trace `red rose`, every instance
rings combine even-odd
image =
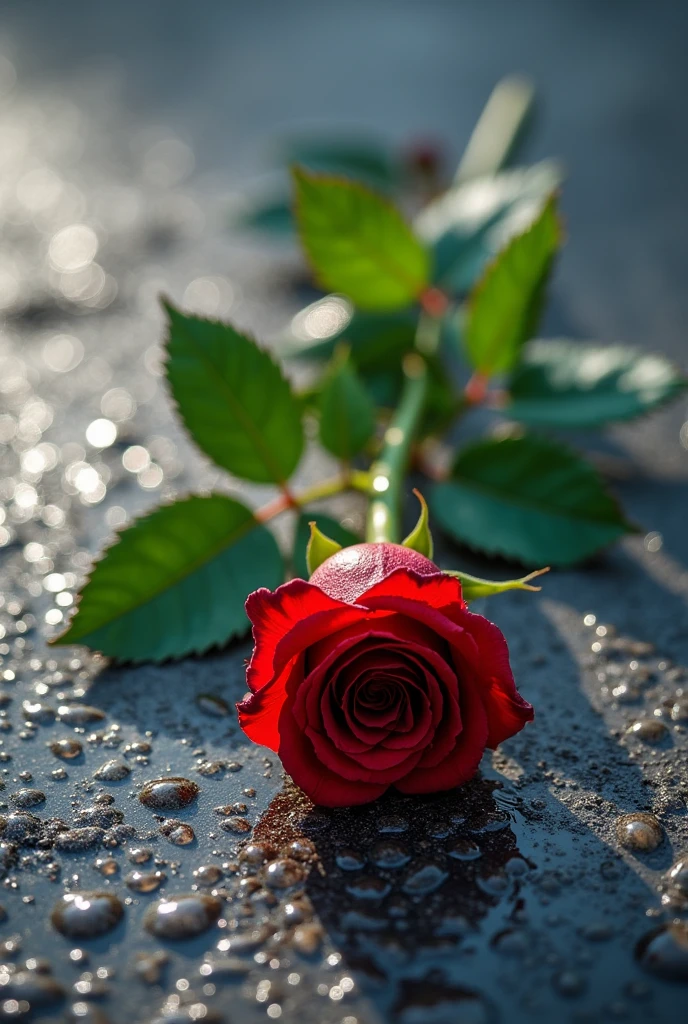
[[[272,592],[263,588],[250,595],[245,606],[253,625],[254,651],[246,674],[251,695],[238,705],[240,724],[251,740],[277,751],[286,771],[316,804],[342,806],[374,801],[392,785],[404,793],[426,793],[452,788],[473,777],[484,751],[520,731],[533,717],[533,709],[516,691],[503,634],[488,620],[467,610],[458,580],[441,572],[433,562],[411,549],[391,543],[353,545],[334,554],[314,572],[309,582],[296,578]]]

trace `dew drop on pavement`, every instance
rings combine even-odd
[[[58,707],[58,716],[61,721],[69,725],[76,726],[81,726],[105,719],[105,714],[101,709],[91,706],[77,703]]]
[[[382,878],[374,876],[362,876],[348,883],[345,890],[352,896],[358,899],[375,901],[383,898],[388,895],[391,890],[391,885]]]
[[[0,816],[0,833],[5,841],[20,843],[39,837],[42,827],[42,821],[37,817],[27,812],[13,812],[5,818]]]
[[[193,828],[188,824],[182,821],[174,819],[170,819],[160,826],[159,831],[172,845],[183,846],[191,844],[195,839],[195,834]]]
[[[153,856],[153,849],[146,847],[134,847],[129,851],[128,856],[129,861],[136,864],[144,864],[151,860]]]
[[[219,898],[203,894],[183,894],[156,903],[149,907],[144,918],[144,927],[150,933],[159,938],[173,940],[180,940],[190,938],[200,934],[207,930],[219,919],[222,909],[222,904]]]
[[[110,857],[99,858],[95,861],[94,866],[100,873],[106,877],[112,876],[118,873],[119,869],[119,864],[114,858]]]
[[[69,829],[61,832],[55,837],[54,848],[63,852],[79,852],[97,847],[101,845],[105,836],[105,831],[98,827],[88,826],[86,827]]]
[[[620,816],[616,823],[616,833],[619,843],[627,849],[639,852],[650,852],[656,849],[662,841],[663,835],[662,827],[654,815],[642,811]]]
[[[220,827],[225,831],[240,834],[245,834],[251,831],[251,823],[245,818],[237,816],[232,816],[220,822]]]
[[[65,760],[71,760],[77,757],[81,754],[83,749],[81,743],[75,739],[66,738],[55,741],[50,744],[50,750],[55,756]]]
[[[208,693],[201,693],[196,698],[196,704],[201,711],[205,714],[212,717],[226,717],[230,715],[231,711],[230,707],[224,699],[214,694]]]
[[[11,801],[18,807],[22,809],[27,809],[44,803],[46,799],[45,793],[37,789],[26,788],[17,791],[10,796]]]
[[[94,938],[112,930],[123,917],[124,909],[119,899],[110,892],[94,892],[66,893],[56,904],[51,915],[51,921],[56,930],[68,938]]]
[[[197,883],[204,886],[217,884],[223,877],[223,871],[216,865],[209,864],[200,866],[194,870],[193,875]]]
[[[477,843],[468,839],[459,839],[448,851],[449,856],[457,860],[464,861],[469,861],[477,859],[481,856],[481,849]]]
[[[339,868],[346,871],[352,871],[359,870],[364,867],[366,861],[364,856],[356,851],[351,849],[343,849],[338,852],[336,856],[336,863]]]
[[[662,925],[646,934],[637,944],[635,954],[640,965],[649,972],[665,980],[688,983],[688,921],[675,921]]]
[[[138,870],[134,870],[125,875],[125,882],[128,887],[134,891],[142,893],[149,893],[158,889],[166,880],[167,876],[163,871],[158,870],[147,872],[142,872]]]
[[[267,867],[265,871],[265,884],[272,888],[283,889],[288,888],[301,882],[305,878],[305,873],[300,863],[290,858],[280,858],[271,862]]]
[[[408,895],[425,895],[438,890],[448,877],[448,872],[438,865],[430,863],[421,866],[407,875],[402,888]]]
[[[164,778],[152,780],[146,783],[139,794],[139,801],[151,810],[177,810],[188,806],[195,800],[200,790],[197,784],[191,780],[181,777],[170,776]]]
[[[407,848],[402,844],[393,840],[385,841],[383,840],[374,845],[370,852],[370,860],[376,866],[383,869],[389,869],[400,868],[409,862],[411,856]]]
[[[130,774],[131,770],[127,765],[115,759],[106,762],[93,773],[93,778],[98,781],[114,782],[123,780]]]
[[[656,718],[650,718],[637,721],[630,726],[628,730],[629,735],[633,735],[647,743],[659,743],[667,737],[668,733],[666,725],[660,720]]]
[[[688,858],[683,857],[673,865],[667,874],[668,881],[683,895],[688,897]]]

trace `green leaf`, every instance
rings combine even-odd
[[[523,578],[503,581],[493,581],[484,579],[456,570],[442,569],[443,573],[453,576],[459,579],[461,583],[464,600],[469,603],[474,600],[491,596],[513,590],[522,590],[535,592],[540,591],[542,587],[530,585],[531,580],[547,572],[549,568],[545,568],[531,572]]]
[[[169,319],[167,377],[181,416],[190,434],[202,450],[219,466],[241,478],[262,483],[279,483],[288,479],[300,460],[304,444],[300,407],[280,369],[268,353],[260,349],[252,339],[226,324],[183,314],[168,303],[164,303]]]
[[[420,236],[434,249],[433,283],[455,294],[463,294],[470,290],[487,265],[506,244],[539,216],[549,197],[563,182],[562,168],[553,161],[544,161],[530,167],[487,175],[454,186],[423,209],[415,221],[415,227]]]
[[[418,320],[418,310],[412,307],[383,313],[366,312],[355,309],[344,296],[330,294],[305,307],[293,318],[290,329],[285,338],[286,356],[317,360],[329,359],[338,344],[343,341],[350,347],[352,360],[359,369],[397,364],[403,355],[413,347]]]
[[[306,559],[308,574],[310,577],[322,563],[334,554],[342,549],[342,545],[328,537],[318,528],[315,521],[309,522],[310,532],[310,537],[307,545],[306,554]]]
[[[294,172],[297,217],[301,240],[319,284],[326,290],[345,293],[360,309],[389,310],[412,304],[428,284],[430,273],[430,255],[397,210],[387,199],[358,183],[331,176],[314,174],[297,167]]]
[[[432,561],[434,548],[432,536],[429,526],[429,516],[427,503],[419,490],[414,489],[414,493],[418,499],[421,505],[421,511],[417,524],[408,536],[402,541],[402,545],[414,550],[422,554]]]
[[[476,371],[488,376],[509,371],[518,359],[521,347],[532,335],[536,326],[550,269],[561,239],[561,230],[556,208],[556,198],[552,196],[532,225],[523,233],[512,239],[488,268],[469,299],[464,332],[465,346],[471,364]]]
[[[347,356],[343,358],[335,357],[334,363],[326,377],[319,399],[320,417],[320,439],[324,447],[338,458],[348,461],[361,451],[374,432],[375,426],[375,406]]]
[[[594,427],[609,421],[630,419],[646,412],[679,394],[688,382],[678,369],[661,355],[643,353],[621,346],[604,346],[565,340],[538,340],[528,343],[524,350],[522,360],[513,372],[509,386],[511,400],[503,411],[509,416],[527,423],[563,428]]]
[[[81,593],[77,611],[65,632],[53,642],[63,645],[81,643],[124,662],[158,661],[202,652],[246,631],[248,623],[244,610],[245,597],[259,586],[273,589],[283,581],[284,573],[282,558],[273,535],[256,521],[250,510],[233,499],[220,495],[193,497],[157,509],[125,529],[96,565]]]
[[[625,518],[617,502],[606,490],[596,470],[565,446],[535,435],[483,441],[462,450],[457,457],[450,480],[434,486],[429,503],[433,516],[452,537],[491,554],[497,554],[529,564],[567,566],[578,562],[635,529]]]
[[[306,580],[310,575],[307,564],[307,548],[311,533],[310,522],[315,521],[318,529],[341,546],[345,547],[360,543],[360,538],[355,534],[341,525],[337,520],[325,514],[309,512],[302,512],[297,522],[293,554],[293,566],[295,575]]]

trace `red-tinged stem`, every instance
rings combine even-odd
[[[345,474],[319,482],[297,493],[291,492],[288,488],[284,488],[279,496],[254,512],[255,519],[260,523],[266,523],[289,509],[299,509],[315,501],[332,496],[347,490],[358,490],[368,494],[370,486],[370,473],[358,470],[351,470]]]
[[[429,287],[420,295],[420,304],[424,311],[430,316],[434,318],[440,318],[445,314],[449,305],[449,298],[443,291],[436,287]]]
[[[487,375],[476,371],[469,380],[464,389],[464,396],[467,402],[472,405],[479,405],[483,403],[487,396],[489,379]]]

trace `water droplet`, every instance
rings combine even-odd
[[[409,862],[411,856],[406,847],[401,843],[391,840],[384,840],[377,843],[370,851],[370,858],[372,863],[376,866],[385,869],[389,869],[400,868]]]
[[[448,877],[448,872],[438,865],[430,863],[420,866],[406,877],[403,886],[403,890],[410,895],[424,895],[436,891]]]
[[[317,852],[315,844],[306,838],[302,837],[292,841],[281,851],[283,856],[292,858],[292,859],[304,862],[309,862],[316,856]]]
[[[391,885],[383,879],[375,876],[363,876],[352,881],[347,884],[346,889],[348,893],[356,898],[364,900],[379,900],[388,895],[391,890]]]
[[[51,916],[51,921],[56,930],[68,938],[93,938],[106,933],[113,929],[123,917],[123,905],[116,896],[107,892],[82,892],[80,893],[68,893],[62,896],[53,909]]]
[[[100,873],[107,877],[117,874],[119,870],[118,862],[113,857],[109,857],[105,858],[98,858],[95,862],[94,866]]]
[[[661,825],[654,815],[643,812],[637,812],[621,816],[617,821],[616,826],[617,838],[621,845],[630,850],[642,852],[650,852],[656,849],[662,841],[663,835]]]
[[[635,954],[638,961],[645,970],[657,976],[670,981],[688,982],[688,923],[684,921],[676,921],[662,925],[646,934],[637,944]]]
[[[232,816],[220,822],[220,826],[224,831],[242,834],[247,833],[251,831],[251,823],[245,818],[237,816]]]
[[[175,845],[182,846],[191,844],[195,839],[195,834],[193,828],[188,824],[182,821],[175,819],[169,819],[160,826],[159,832],[168,839],[169,842]]]
[[[290,858],[280,858],[271,862],[265,870],[265,883],[272,888],[285,889],[297,884],[303,880],[305,876],[304,868],[298,862]]]
[[[106,762],[93,773],[93,778],[99,781],[114,782],[123,780],[130,774],[131,770],[129,766],[115,759]]]
[[[5,841],[14,842],[21,844],[29,840],[37,839],[40,834],[42,827],[41,819],[27,812],[15,812],[4,818],[0,816],[0,831]]]
[[[65,760],[71,760],[77,757],[81,754],[83,749],[81,743],[75,739],[66,738],[55,741],[50,744],[50,750],[55,756]]]
[[[101,804],[96,804],[91,807],[82,808],[76,811],[75,815],[78,826],[95,826],[103,829],[107,829],[122,822],[124,817],[123,812],[115,807]]]
[[[158,889],[166,880],[167,876],[163,871],[159,870],[148,872],[142,872],[138,870],[134,870],[125,875],[125,883],[131,889],[137,892],[144,893],[149,893]]]
[[[75,828],[60,832],[56,837],[54,843],[55,849],[64,852],[81,852],[101,845],[106,832],[101,828],[89,826],[80,828]]]
[[[196,696],[196,703],[199,709],[204,713],[212,717],[227,717],[231,712],[230,707],[224,699],[214,694],[208,693],[202,693]]]
[[[474,860],[480,857],[482,852],[478,844],[472,840],[462,838],[457,840],[448,852],[449,856],[457,860],[464,861],[469,861]]]
[[[200,791],[198,785],[191,780],[180,777],[171,776],[150,781],[145,784],[139,795],[140,802],[150,809],[157,810],[172,810],[184,808],[194,801]]]
[[[19,808],[26,809],[39,805],[45,802],[46,798],[45,793],[37,789],[26,788],[18,791],[10,796],[11,801]]]
[[[195,869],[193,873],[194,877],[199,885],[208,886],[216,885],[223,877],[223,871],[216,865],[209,864],[207,865],[202,865]]]
[[[343,849],[336,854],[336,863],[342,870],[349,871],[359,870],[364,867],[366,861],[364,856],[356,851],[351,849]]]
[[[575,971],[569,970],[561,972],[554,977],[553,982],[554,986],[561,995],[571,998],[581,995],[585,990],[586,985],[584,977]]]
[[[82,726],[105,719],[105,714],[101,709],[91,706],[77,703],[58,707],[58,716],[61,721],[69,725],[76,726]]]
[[[6,975],[0,991],[3,1004],[2,1018],[7,1019],[21,1019],[26,1016],[19,1008],[23,1003],[31,1008],[45,1006],[59,1002],[65,997],[65,990],[59,982],[53,978],[42,973],[27,970]],[[13,1004],[19,1004],[18,1009],[13,1009]]]
[[[146,847],[135,847],[129,851],[128,856],[129,861],[136,864],[141,864],[149,862],[153,856],[153,849]]]
[[[183,894],[156,903],[149,907],[144,918],[144,926],[148,932],[161,939],[176,940],[188,939],[207,931],[219,918],[222,910],[222,904],[219,898],[203,894]]]
[[[28,721],[34,722],[38,724],[45,724],[54,720],[56,712],[54,708],[40,701],[35,701],[25,700],[22,704],[22,710],[24,718]]]
[[[379,832],[385,834],[396,834],[405,832],[409,829],[408,821],[397,815],[388,815],[380,818],[378,829]]]
[[[675,702],[672,707],[670,712],[672,720],[679,723],[688,722],[688,699],[682,699]]]
[[[250,843],[242,849],[239,858],[241,861],[253,866],[259,866],[271,859],[275,856],[275,849],[269,843]]]
[[[647,743],[656,743],[660,742],[666,738],[668,734],[667,726],[660,720],[656,718],[650,718],[637,721],[632,724],[627,731],[629,735],[635,736]]]

